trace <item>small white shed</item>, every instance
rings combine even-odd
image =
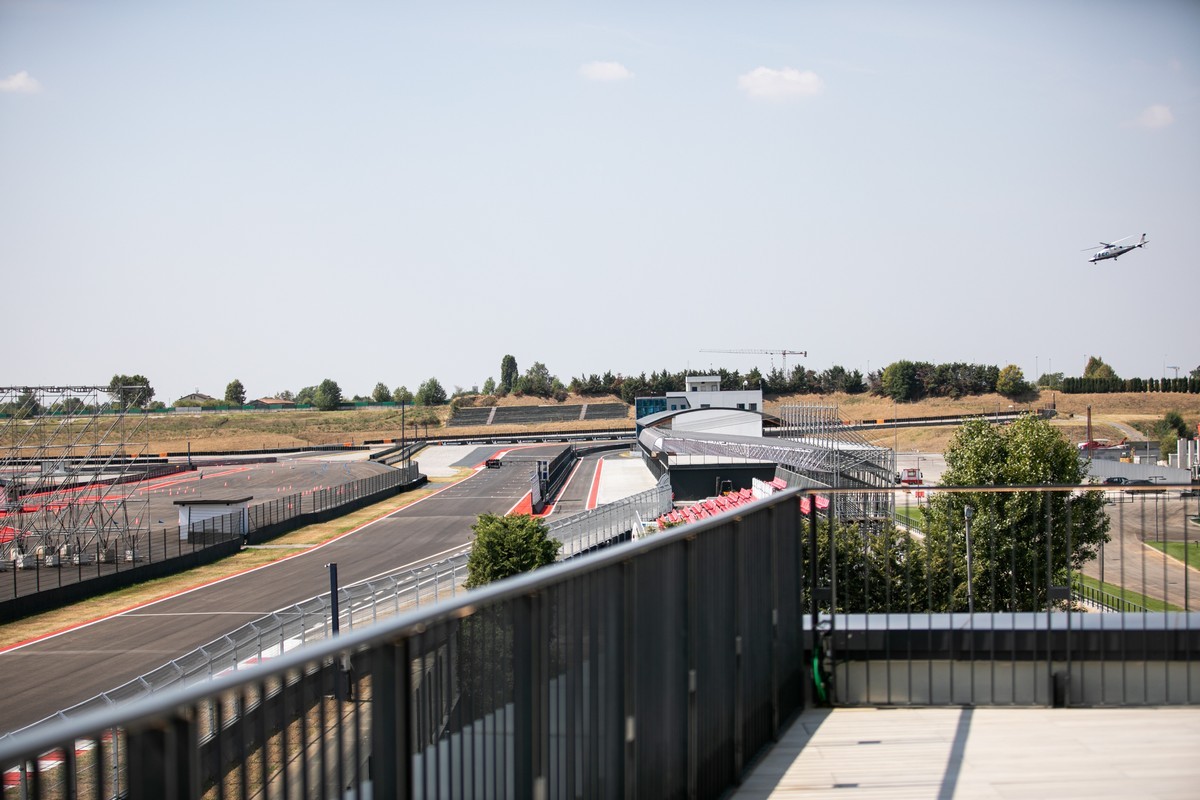
[[[222,498],[200,498],[174,501],[179,508],[179,527],[181,540],[186,540],[194,525],[198,529],[205,521],[226,515],[235,514],[233,532],[244,535],[249,529],[248,520],[248,506],[253,497],[249,496]]]

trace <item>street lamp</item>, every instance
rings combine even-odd
[[[971,543],[971,524],[974,514],[974,508],[969,505],[965,505],[963,511],[964,514],[967,570],[968,610],[972,615],[974,611],[973,596],[972,546]]]

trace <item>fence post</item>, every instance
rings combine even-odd
[[[743,526],[742,519],[739,517],[734,520],[732,527],[734,557],[733,576],[735,605],[732,616],[734,627],[733,633],[734,661],[734,707],[733,734],[734,775],[742,776],[745,765],[745,753],[746,681],[743,651],[743,615],[747,612],[748,605]]]
[[[687,679],[687,794],[689,798],[699,797],[699,743],[697,693],[697,650],[702,628],[699,613],[700,597],[698,555],[694,537],[689,537],[682,542],[685,550],[685,574],[687,598],[686,616],[687,620],[686,657]]]
[[[370,770],[374,796],[392,798],[412,798],[412,781],[410,773],[411,751],[410,735],[412,711],[412,701],[408,666],[411,662],[409,651],[409,640],[405,638],[393,644],[381,647],[373,656],[371,712],[372,716]]]
[[[636,645],[636,560],[622,562],[621,573],[623,587],[621,615],[623,632],[622,641],[622,667],[620,680],[623,685],[617,690],[623,693],[623,715],[625,726],[623,741],[624,767],[623,793],[624,797],[637,797],[637,792],[636,699],[637,652]]]
[[[168,719],[142,726],[130,725],[126,733],[128,796],[132,800],[159,800],[163,798],[176,798],[183,800],[199,797],[199,779],[197,765],[199,746],[194,723],[177,714]]]
[[[545,789],[542,754],[545,736],[544,724],[542,720],[540,634],[537,618],[541,607],[539,595],[527,594],[513,601],[513,653],[512,657],[514,725],[513,748],[514,791],[516,797],[527,798],[539,797],[538,788]]]

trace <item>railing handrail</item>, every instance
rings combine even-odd
[[[577,577],[696,536],[704,531],[728,523],[728,515],[722,515],[604,550],[586,559],[571,559],[467,591],[461,598],[406,612],[388,621],[343,633],[305,647],[295,649],[263,663],[200,683],[170,688],[129,702],[126,707],[98,709],[66,721],[47,724],[13,740],[0,742],[0,764],[7,763],[25,752],[49,747],[68,738],[78,738],[96,730],[126,725],[168,713],[174,709],[246,685],[257,684],[318,661],[333,659],[343,652],[363,649],[419,633],[440,623],[471,616],[477,608],[493,605],[534,593],[569,576]],[[797,497],[803,490],[789,489],[763,499],[756,509],[777,505]]]

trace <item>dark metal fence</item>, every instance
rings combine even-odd
[[[131,532],[106,546],[98,544],[88,549],[65,552],[32,552],[19,560],[0,560],[0,602],[36,594],[189,556],[248,537],[296,519],[332,511],[413,482],[418,478],[417,464],[410,463],[404,467],[322,489],[296,493],[251,506],[244,520],[239,511],[196,522],[184,527],[174,526]]]
[[[720,796],[803,703],[799,514],[794,494],[784,494],[746,512],[663,534],[467,593],[455,600],[279,656],[267,665],[55,725],[0,745],[0,765],[29,798],[77,793],[85,797],[492,797]]]
[[[1101,490],[1041,487],[959,487],[901,494],[895,520],[838,518],[828,490],[788,490],[748,507],[466,593],[463,597],[280,655],[269,664],[39,730],[0,745],[0,765],[27,796],[150,797],[717,797],[739,781],[747,766],[810,697],[835,704],[1128,705],[1200,702],[1200,625],[1192,569],[1198,509],[1176,493],[1139,493],[1123,504]],[[1108,598],[1134,603],[1142,610],[1113,610]]]
[[[1112,490],[1038,486],[919,488],[899,493],[895,525],[869,520],[839,519],[832,509],[811,505],[806,522],[816,552],[811,625],[818,630],[823,662],[818,675],[832,703],[857,705],[1140,705],[1200,703],[1200,584],[1194,571],[1200,564],[1200,510],[1195,499],[1181,495],[1182,486]]]

